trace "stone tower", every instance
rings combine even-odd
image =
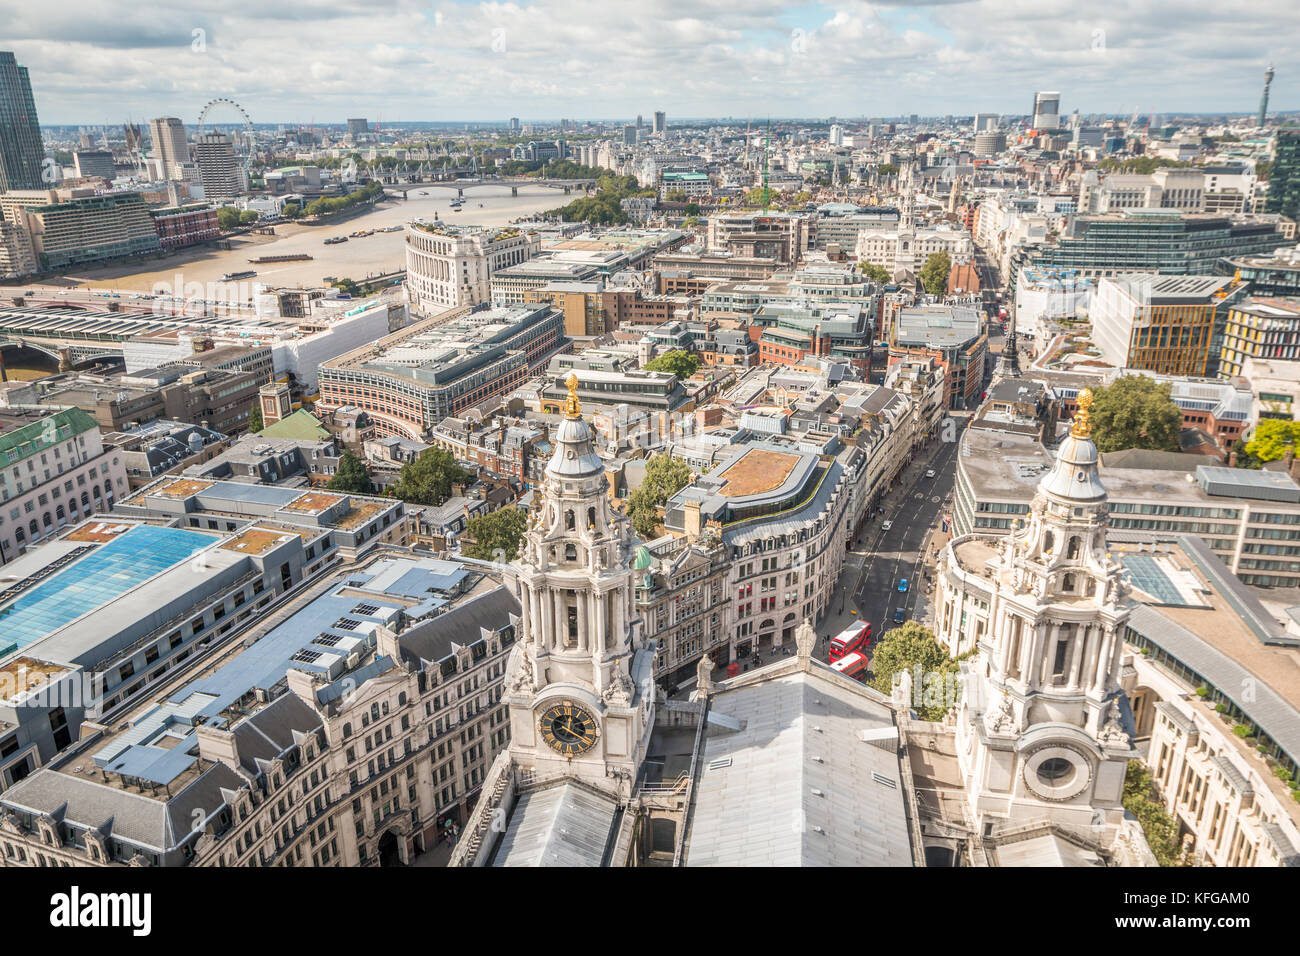
[[[1130,607],[1121,567],[1106,551],[1107,497],[1098,475],[1098,452],[1090,436],[1091,392],[1083,391],[1071,431],[1062,444],[1053,468],[1041,480],[1026,521],[998,545],[974,535],[952,541],[940,568],[939,639],[955,651],[963,645],[978,652],[964,667],[957,729],[958,757],[973,816],[985,830],[1040,820],[1088,828],[1101,838],[1113,835],[1123,815],[1121,799],[1127,762],[1133,757],[1131,711],[1119,684],[1123,634]],[[983,629],[972,640],[971,629]]]
[[[529,521],[515,575],[521,609],[521,637],[505,680],[512,724],[511,757],[518,766],[535,770],[539,778],[567,774],[628,791],[644,756],[654,717],[653,648],[644,646],[634,604],[631,533],[628,518],[610,508],[604,463],[594,451],[592,430],[580,413],[577,375],[570,373],[564,419],[553,437],[554,450]]]

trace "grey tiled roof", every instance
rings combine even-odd
[[[741,730],[708,737],[702,756],[686,858],[687,866],[910,866],[914,864],[904,783],[896,751],[863,741],[861,732],[894,726],[893,710],[817,662],[809,672],[798,672],[720,692],[710,702],[710,714],[720,713],[740,722]]]
[[[513,808],[508,827],[494,858],[494,866],[601,866],[617,815],[617,800],[571,780],[545,789],[524,793]]]

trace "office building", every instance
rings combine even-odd
[[[491,300],[491,276],[499,270],[517,265],[531,258],[540,249],[540,236],[514,227],[495,228],[455,227],[413,222],[406,226],[406,288],[411,306],[423,314],[434,314],[459,307],[480,305]]]
[[[1269,175],[1269,188],[1266,208],[1268,212],[1280,214],[1292,219],[1300,219],[1300,129],[1278,129],[1274,149],[1273,165]]]
[[[1286,474],[1202,465],[1196,457],[1182,469],[1104,466],[1102,472],[1110,499],[1110,528],[1116,539],[1137,534],[1146,538],[1185,534],[1202,536],[1208,546],[1243,583],[1261,587],[1295,588],[1300,585],[1300,487]],[[971,427],[962,434],[955,487],[953,522],[956,534],[1004,534],[1022,524],[1029,511],[1037,482],[1054,460],[1036,436],[996,427]]]
[[[976,307],[966,305],[904,307],[897,313],[890,342],[890,362],[927,356],[935,358],[944,369],[945,407],[951,410],[974,409],[979,405],[988,353],[988,340],[981,313]]]
[[[1092,339],[1111,365],[1172,375],[1212,378],[1217,372],[1228,305],[1245,294],[1245,287],[1226,277],[1198,276],[1162,276],[1151,274],[1130,274],[1100,279],[1089,310],[1093,328]]]
[[[653,115],[653,133],[656,135],[663,135],[666,131],[666,113],[663,111],[656,111]]]
[[[40,271],[54,271],[116,259],[159,253],[161,244],[144,198],[137,192],[96,193],[79,189],[60,193],[53,190],[15,191],[0,195],[0,212],[10,222],[23,228],[31,240],[34,257]]]
[[[1036,130],[1053,131],[1060,128],[1060,92],[1036,92],[1034,99],[1031,127]]]
[[[1154,543],[1114,545],[1115,553],[1128,572],[1138,604],[1124,629],[1124,688],[1131,702],[1138,743],[1163,805],[1176,824],[1191,865],[1222,867],[1300,865],[1300,808],[1288,783],[1300,770],[1300,696],[1296,690],[1300,669],[1300,631],[1293,608],[1282,620],[1234,577],[1196,535],[1184,535]]]
[[[264,608],[277,600],[264,591],[226,619],[246,633],[243,647],[159,698],[126,711],[130,733],[100,735],[78,751],[26,776],[0,798],[19,823],[5,833],[7,861],[15,865],[275,866],[371,866],[404,863],[460,828],[495,756],[509,739],[501,678],[506,658],[514,647],[518,605],[494,577],[456,563],[406,555],[381,555],[333,576],[268,618]],[[55,821],[50,821],[51,798],[62,806]],[[238,543],[267,550],[261,538]]]
[[[391,435],[422,440],[432,428],[444,419],[516,388],[534,375],[565,342],[562,313],[547,305],[481,310],[455,319],[435,318],[417,324],[350,353],[323,363],[319,371],[320,392],[319,409],[328,410],[344,406],[355,406],[369,413],[379,437]]]
[[[208,201],[228,200],[236,198],[247,189],[243,167],[235,156],[233,140],[229,135],[215,132],[207,132],[198,136],[194,144],[193,157],[198,166],[204,197]]]
[[[1215,275],[1221,258],[1264,255],[1289,243],[1276,222],[1247,218],[1184,214],[1175,210],[1134,208],[1108,214],[1072,216],[1057,241],[1025,245],[1010,256],[1011,281],[1023,265],[1072,269],[1085,278],[1136,272],[1182,275]]]
[[[361,136],[370,132],[370,127],[367,118],[350,118],[346,120],[347,129],[347,133],[354,138]]]
[[[117,448],[104,445],[100,426],[82,410],[74,407],[59,410],[42,408],[17,408],[0,410],[0,561],[8,563],[36,543],[59,533],[66,527],[96,512],[108,511],[127,491],[126,470]],[[7,643],[0,634],[0,646]]]
[[[178,117],[163,117],[150,120],[149,126],[152,145],[152,157],[159,175],[165,179],[180,178],[175,174],[176,167],[190,164],[192,160],[185,126]]]
[[[15,190],[34,190],[46,188],[53,183],[46,178],[44,166],[45,152],[27,68],[18,65],[12,52],[0,52],[0,130],[4,131],[0,138],[0,193]]]
[[[1300,298],[1281,298],[1249,296],[1228,307],[1219,366],[1219,376],[1227,378],[1243,375],[1247,362],[1253,360],[1289,363],[1300,362]]]
[[[111,182],[117,175],[115,168],[112,151],[107,150],[78,150],[74,152],[75,169],[77,177],[100,177]]]

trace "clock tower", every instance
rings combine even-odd
[[[553,452],[534,502],[514,574],[520,610],[521,637],[507,667],[506,695],[511,717],[511,759],[520,769],[532,769],[538,778],[573,776],[628,796],[646,751],[654,717],[653,648],[645,645],[635,610],[631,560],[633,542],[629,519],[611,508],[603,463],[593,448],[593,431],[581,414],[575,374],[569,374],[565,416],[552,438]]]
[[[955,538],[940,561],[937,637],[954,652],[977,652],[963,667],[964,684],[957,715],[957,753],[973,817],[986,832],[1044,819],[1114,835],[1124,814],[1121,801],[1127,762],[1135,756],[1131,710],[1120,685],[1123,637],[1132,606],[1122,566],[1106,552],[1107,496],[1098,473],[1098,452],[1090,436],[1090,391],[1079,396],[1079,411],[1050,471],[1042,478],[1024,524],[997,543],[977,535]]]

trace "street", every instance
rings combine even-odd
[[[926,588],[929,575],[922,567],[923,549],[932,530],[940,529],[940,515],[953,489],[958,441],[944,442],[936,438],[904,472],[900,483],[883,499],[885,513],[864,524],[860,537],[865,552],[852,599],[860,617],[872,623],[873,635],[877,636],[892,627],[895,610],[903,607],[907,620],[922,617],[928,604]],[[907,592],[898,592],[899,581],[905,577],[909,583]],[[931,467],[937,472],[934,478],[924,478],[924,472]],[[893,522],[888,530],[883,529],[883,521]]]

